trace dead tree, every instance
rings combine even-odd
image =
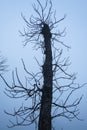
[[[5,72],[8,66],[5,64],[7,60],[7,59],[2,56],[1,54],[0,57],[0,75],[4,74],[2,73]]]
[[[21,35],[25,38],[25,46],[29,43],[33,43],[34,44],[36,48],[41,49],[43,54],[44,60],[42,64],[43,65],[39,65],[40,69],[40,71],[35,74],[28,71],[24,62],[22,58],[22,61],[25,72],[28,74],[28,78],[27,75],[25,78],[26,82],[24,85],[21,81],[16,67],[15,71],[15,75],[13,71],[12,73],[13,81],[12,86],[8,84],[6,80],[2,77],[7,86],[6,89],[5,94],[11,98],[24,98],[25,102],[18,110],[14,109],[14,113],[9,113],[5,111],[8,115],[10,115],[14,117],[16,117],[16,122],[9,121],[11,122],[11,126],[9,127],[20,126],[25,126],[34,123],[38,126],[38,130],[52,130],[52,120],[57,117],[64,117],[70,120],[74,118],[80,119],[78,117],[79,112],[78,110],[78,106],[82,98],[82,95],[80,98],[76,98],[76,100],[71,100],[72,96],[73,93],[83,86],[84,85],[80,86],[79,84],[75,83],[76,75],[74,74],[69,74],[67,70],[70,64],[69,62],[69,58],[62,58],[63,51],[64,50],[59,48],[59,44],[60,45],[66,48],[70,47],[64,44],[64,43],[60,41],[60,37],[61,38],[65,36],[65,28],[64,30],[60,32],[59,30],[55,32],[55,26],[57,30],[57,25],[65,19],[65,15],[62,19],[56,21],[55,11],[53,14],[52,7],[52,1],[50,0],[46,0],[45,6],[42,6],[41,1],[37,0],[37,7],[34,3],[33,8],[36,14],[34,18],[33,14],[28,22],[22,13],[22,17],[26,23],[26,27]],[[28,102],[28,106],[26,106],[26,102]],[[39,64],[38,59],[37,62]]]

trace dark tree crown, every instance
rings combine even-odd
[[[49,39],[47,38],[51,39],[52,35],[50,31],[49,25],[45,23],[44,22],[42,28],[41,33],[44,37],[46,40],[46,38]]]

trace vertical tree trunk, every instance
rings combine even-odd
[[[45,61],[43,67],[43,75],[44,81],[42,95],[41,103],[40,114],[38,128],[38,130],[51,130],[51,112],[52,96],[52,80],[53,76],[52,67],[52,57],[51,42],[51,35],[49,27],[46,28],[44,25],[44,28],[43,28],[45,32],[42,32],[43,36],[44,36],[45,52]]]

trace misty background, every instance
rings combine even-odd
[[[27,67],[29,71],[38,71],[38,67],[34,57],[36,56],[40,61],[42,56],[39,51],[34,50],[33,45],[29,44],[25,47],[23,45],[23,37],[20,36],[19,30],[23,32],[23,29],[26,25],[21,16],[21,12],[23,13],[27,20],[28,18],[29,20],[30,15],[34,14],[33,7],[32,9],[32,4],[37,2],[34,0],[4,0],[0,0],[0,50],[2,55],[6,58],[7,58],[7,63],[5,64],[9,65],[8,70],[4,75],[9,84],[11,85],[12,81],[12,70],[14,70],[16,66],[18,69],[19,74],[22,80],[23,80],[24,76],[22,75],[24,74],[23,67],[21,62],[21,58],[23,58]],[[62,0],[52,0],[53,4],[53,10],[56,10],[56,19],[62,18],[66,13],[67,17],[62,23],[60,27],[60,32],[65,26],[67,34],[65,38],[63,39],[65,44],[66,44],[72,47],[71,48],[68,52],[65,47],[66,52],[66,56],[69,55],[72,63],[69,69],[70,69],[71,72],[77,72],[77,82],[82,85],[83,83],[87,83],[87,1],[85,0],[76,0],[78,1],[72,0],[66,0],[68,1]],[[69,122],[67,119],[61,118],[56,119],[53,123],[54,127],[55,126],[56,130],[61,130],[63,127],[63,130],[87,130],[87,86],[85,86],[77,92],[75,96],[80,97],[78,96],[84,95],[82,100],[79,106],[80,112],[79,117],[85,120],[83,121],[79,121],[75,119],[73,121]],[[12,117],[10,117],[4,113],[4,110],[11,111],[12,111],[14,107],[19,107],[20,105],[23,101],[19,100],[19,101],[11,99],[4,94],[5,87],[6,87],[2,80],[0,78],[0,130],[8,130],[7,126],[10,122],[8,120]],[[18,129],[29,130],[34,129],[34,128],[33,124],[32,126],[24,127],[20,127],[10,128],[13,130],[20,130]],[[45,0],[39,0],[43,3],[43,5]]]

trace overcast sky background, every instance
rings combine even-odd
[[[27,45],[24,49],[23,44],[23,38],[19,36],[19,32],[17,31],[21,30],[22,31],[25,24],[22,18],[21,17],[21,12],[29,19],[30,15],[34,12],[33,11],[32,5],[35,0],[0,0],[0,50],[3,56],[7,58],[8,59],[7,63],[9,66],[9,71],[6,73],[4,75],[9,83],[11,82],[11,71],[17,66],[22,75],[22,71],[21,58],[23,58],[25,62],[29,69],[30,70],[37,70],[37,66],[36,68],[34,62],[34,57],[36,54],[31,45]],[[74,72],[78,72],[77,80],[80,84],[85,83],[87,82],[87,0],[52,0],[53,2],[53,9],[57,11],[56,18],[58,19],[62,18],[66,13],[67,15],[66,19],[63,22],[63,27],[67,27],[67,35],[65,38],[65,44],[67,44],[71,46],[71,48],[68,52],[72,63],[71,67],[71,71]],[[71,122],[68,121],[62,118],[61,119],[57,119],[54,123],[56,130],[61,130],[62,127],[63,129],[64,130],[87,130],[87,91],[86,86],[79,91],[77,96],[81,95],[79,94],[84,94],[83,100],[82,101],[80,105],[80,114],[79,116],[85,120],[83,121],[78,121],[75,119]],[[0,82],[0,130],[8,130],[7,126],[9,117],[8,116],[4,114],[4,109],[12,110],[13,107],[14,109],[14,105],[19,105],[16,101],[14,104],[14,101],[8,98],[3,92],[5,88],[5,85],[1,79]],[[20,127],[21,130],[30,130],[34,128],[32,127],[24,127],[22,128]],[[14,130],[19,130],[19,127],[18,127],[11,129]],[[39,0],[44,3],[45,0]],[[39,55],[37,52],[37,56],[39,59]]]

